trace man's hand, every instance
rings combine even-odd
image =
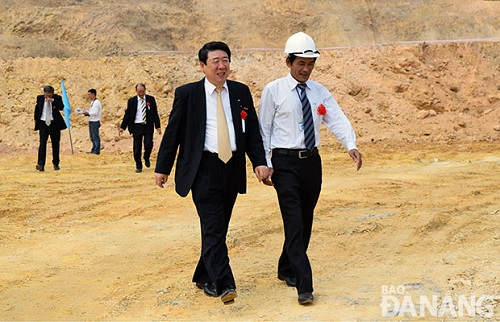
[[[361,168],[362,164],[362,157],[360,153],[357,149],[351,149],[353,150],[349,150],[349,154],[353,161],[357,163],[357,171]]]
[[[164,184],[166,184],[168,180],[168,175],[163,174],[159,173],[154,173],[155,181],[156,185],[162,188],[164,188]]]
[[[269,173],[269,169],[267,166],[261,165],[263,166],[258,166],[255,168],[255,172],[256,176],[259,181],[260,182],[266,178],[267,178]]]
[[[266,178],[262,181],[265,185],[269,186],[273,186],[273,183],[271,179],[274,171],[273,168],[269,168],[269,173],[267,177],[268,178]]]
[[[121,128],[119,128],[119,135],[120,137],[123,133],[125,131]]]

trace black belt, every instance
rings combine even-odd
[[[219,154],[208,151],[203,151],[203,156],[208,157],[217,157],[218,159],[218,155]]]
[[[277,154],[290,156],[294,157],[298,157],[299,159],[303,159],[311,157],[319,154],[319,152],[317,148],[312,149],[314,150],[298,149],[290,149],[276,148],[272,150],[273,154],[275,153]]]
[[[219,158],[218,153],[216,153],[205,150],[202,155],[206,157],[212,157]],[[235,154],[235,151],[232,151],[233,155]]]

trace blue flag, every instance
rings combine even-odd
[[[64,110],[65,122],[69,130],[70,126],[70,118],[71,110],[64,82],[65,81],[61,80],[62,94],[63,102],[64,106]]]

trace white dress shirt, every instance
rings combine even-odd
[[[42,109],[42,113],[40,119],[42,121],[46,121],[48,117],[48,120],[53,121],[52,111],[52,107],[51,102],[45,101],[44,104],[44,108]],[[46,112],[46,111],[50,111],[48,116]]]
[[[142,98],[141,99],[138,95],[137,98],[137,108],[136,112],[135,119],[134,123],[141,123],[143,122],[142,113],[142,100],[144,100],[145,104],[147,104],[146,101],[146,95]],[[148,109],[147,105],[146,105],[146,109]]]
[[[298,83],[289,72],[287,76],[273,81],[266,86],[262,93],[259,112],[259,122],[268,166],[272,167],[270,153],[274,148],[297,149],[305,149],[302,105],[300,99],[300,90],[296,88]],[[315,147],[320,146],[320,130],[322,121],[326,126],[343,145],[347,150],[356,149],[356,136],[351,124],[329,91],[322,84],[308,79],[306,93],[311,106],[315,131]],[[326,109],[326,115],[318,115],[318,108],[321,103]]]
[[[96,97],[91,103],[88,112],[89,116],[88,117],[88,121],[90,122],[94,122],[99,121],[102,117],[102,106],[99,100]]]
[[[204,82],[206,101],[206,111],[207,117],[205,137],[205,143],[204,150],[209,152],[218,153],[217,118],[217,111],[216,107],[217,101],[217,97],[216,86],[212,84],[205,78],[205,84]],[[232,151],[236,151],[236,142],[234,126],[230,105],[229,94],[227,84],[226,82],[221,93],[222,102],[228,126],[231,148]]]

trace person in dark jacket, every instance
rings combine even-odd
[[[53,158],[52,159],[54,170],[60,170],[60,160],[59,155],[61,131],[67,128],[65,121],[60,112],[64,107],[62,97],[54,93],[54,88],[50,86],[43,87],[44,95],[38,95],[37,97],[34,115],[35,126],[34,130],[39,132],[40,142],[38,152],[38,159],[36,169],[40,171],[45,171],[46,153],[46,149],[49,136],[51,140]]]
[[[129,131],[133,136],[133,153],[136,164],[136,173],[142,172],[143,166],[141,157],[143,141],[144,143],[144,162],[146,167],[150,168],[150,157],[153,147],[153,138],[155,127],[159,135],[161,135],[161,127],[155,98],[153,96],[145,94],[146,90],[145,84],[140,83],[135,86],[137,95],[132,97],[128,100],[127,107],[119,131],[120,137],[127,126]]]
[[[211,42],[204,45],[199,52],[200,68],[205,75],[203,79],[178,87],[175,91],[175,96],[167,127],[160,146],[155,171],[155,181],[158,186],[164,187],[172,170],[176,157],[175,189],[180,196],[185,197],[190,191],[200,219],[202,244],[201,255],[194,273],[192,281],[209,296],[220,297],[223,304],[232,304],[237,296],[235,280],[229,262],[226,239],[233,208],[238,194],[246,193],[246,155],[250,158],[256,178],[260,181],[269,176],[256,113],[249,88],[243,83],[227,80],[230,70],[231,53],[228,46],[221,42]]]

